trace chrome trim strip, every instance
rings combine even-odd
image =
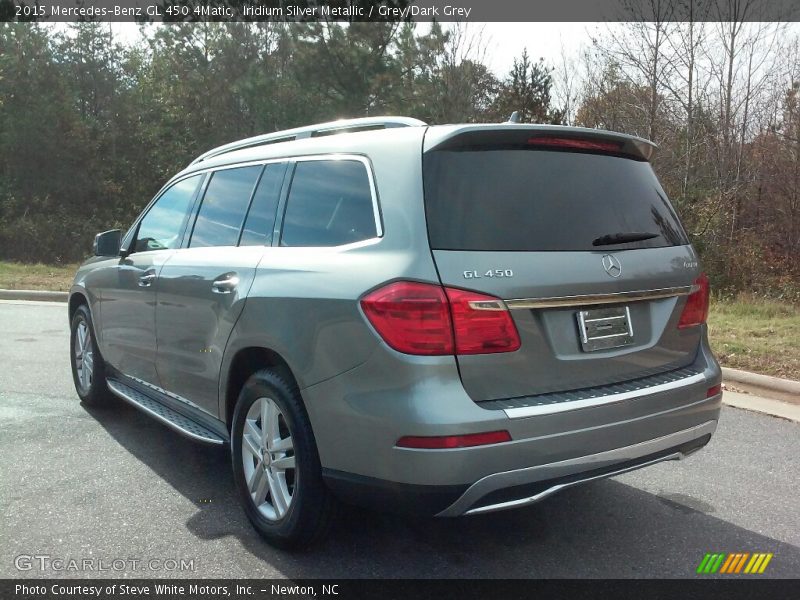
[[[567,476],[632,460],[678,446],[715,432],[717,421],[708,421],[694,427],[640,443],[599,453],[526,468],[487,475],[472,485],[456,501],[436,516],[454,516],[485,513],[529,505],[565,488],[588,481],[612,476],[668,460],[681,459],[688,455],[677,451],[671,454],[599,475],[587,476],[576,481],[554,485],[532,496],[471,509],[473,505],[486,495],[497,490]]]
[[[159,414],[143,405],[127,394],[123,390],[116,386],[114,381],[108,381],[107,386],[113,393],[136,408],[173,430],[189,438],[206,443],[216,445],[224,445],[225,441],[221,438],[217,437],[213,438],[196,434],[181,427],[176,423]]]
[[[509,418],[521,418],[551,414],[592,407],[623,401],[676,389],[682,387],[706,381],[705,377],[701,372],[682,379],[636,390],[587,399],[545,405],[504,409],[504,411]]]
[[[673,460],[679,460],[685,457],[683,453],[678,452],[636,465],[621,469],[605,474],[587,477],[577,481],[555,485],[540,493],[530,497],[471,509],[464,513],[465,515],[480,514],[525,506],[541,500],[563,489],[579,484],[602,478],[610,477],[662,462]]]
[[[611,293],[538,298],[512,299],[504,301],[508,309],[534,309],[597,305],[658,299],[688,295],[693,291],[693,286],[669,287],[667,288]]]

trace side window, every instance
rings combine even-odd
[[[151,250],[173,249],[178,247],[181,241],[180,237],[190,205],[202,176],[198,175],[179,181],[165,191],[151,207],[140,223],[134,248],[135,253]]]
[[[293,177],[284,218],[280,246],[328,247],[347,244],[376,237],[377,230],[369,180],[364,163],[352,160],[298,161]]]
[[[263,167],[259,165],[255,166],[221,170],[214,172],[205,192],[195,223],[190,242],[189,247],[227,246],[236,246],[240,231],[254,186]]]
[[[275,217],[286,165],[285,163],[267,165],[259,183],[247,216],[240,241],[240,246],[263,245],[268,245],[272,243],[273,232],[275,223]]]

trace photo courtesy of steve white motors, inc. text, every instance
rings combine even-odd
[[[152,597],[185,596],[193,598],[209,598],[250,596],[259,593],[276,596],[295,595],[304,597],[321,596],[335,596],[340,594],[340,584],[297,585],[299,584],[288,585],[273,583],[267,585],[263,583],[257,586],[240,584],[224,585],[190,583],[184,584],[163,583],[133,584],[118,583],[100,584],[75,584],[58,583],[38,585],[15,584],[14,589],[15,596],[26,597],[46,596],[89,597]]]

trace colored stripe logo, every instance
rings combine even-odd
[[[773,557],[773,553],[750,553],[743,552],[739,553],[706,553],[695,571],[699,574],[760,574],[764,573],[769,563]]]

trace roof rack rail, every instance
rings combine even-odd
[[[248,138],[217,147],[199,156],[191,162],[190,166],[220,155],[238,150],[264,145],[286,142],[304,138],[317,137],[339,133],[402,127],[426,126],[425,122],[417,119],[406,117],[387,116],[385,117],[373,117],[341,120],[280,131]]]

